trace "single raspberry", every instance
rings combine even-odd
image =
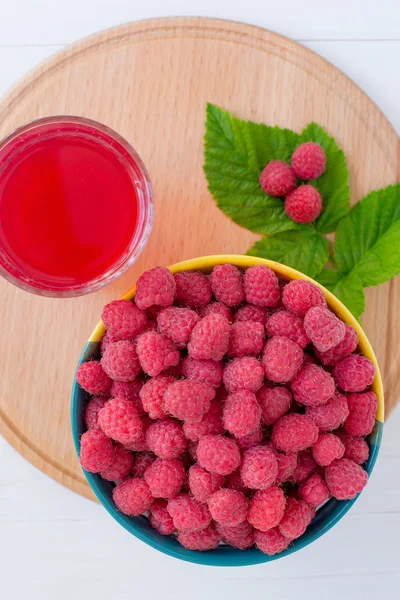
[[[112,336],[121,340],[128,340],[133,339],[136,335],[142,331],[147,321],[147,317],[146,312],[139,309],[136,305],[129,301],[121,299],[122,300],[115,300],[105,306],[102,313],[102,319],[107,330]]]
[[[189,356],[195,359],[211,359],[218,361],[222,359],[228,348],[231,327],[225,318],[218,314],[211,314],[201,319],[194,328],[192,332],[191,338],[188,344],[188,350]]]
[[[306,142],[297,147],[292,156],[291,163],[293,169],[296,176],[304,180],[317,179],[324,173],[326,166],[326,156],[324,150],[319,144],[309,141],[311,142]]]
[[[99,361],[88,361],[80,365],[76,373],[76,379],[79,385],[87,392],[94,395],[100,395],[107,394],[111,388],[112,381],[105,372]]]
[[[225,488],[215,491],[208,500],[208,506],[213,519],[222,525],[233,527],[238,525],[246,520],[248,505],[246,497],[239,491]]]
[[[182,375],[190,380],[195,380],[209,385],[215,388],[219,387],[222,381],[223,369],[223,363],[220,361],[215,361],[210,359],[206,360],[199,360],[186,356],[182,362]]]
[[[288,338],[280,336],[275,336],[267,340],[264,347],[262,358],[262,362],[264,366],[266,377],[272,381],[279,383],[284,383],[290,381],[296,374],[299,370],[302,364],[304,355],[303,350],[294,342]]]
[[[368,460],[369,456],[369,446],[366,440],[362,437],[354,437],[350,435],[344,430],[339,430],[335,433],[344,444],[345,450],[343,457],[350,459],[359,464],[362,464]]]
[[[301,185],[290,193],[285,200],[285,212],[295,223],[307,224],[313,222],[321,214],[322,208],[322,199],[318,190],[310,185]]]
[[[272,434],[272,442],[277,449],[286,453],[299,452],[313,445],[318,440],[318,428],[310,418],[301,414],[291,413],[285,415],[274,424]]]
[[[99,429],[91,429],[82,435],[80,442],[80,465],[87,471],[97,473],[106,469],[111,465],[114,454],[114,447],[111,440]]]
[[[123,397],[134,402],[140,416],[144,416],[145,412],[139,393],[143,385],[143,379],[138,378],[133,381],[127,382],[118,381],[114,380],[111,387],[110,392],[111,397]]]
[[[280,522],[285,512],[286,500],[284,493],[278,486],[272,486],[267,489],[256,491],[250,502],[248,514],[248,521],[257,529],[263,531],[267,531],[277,526]]]
[[[224,264],[215,266],[210,276],[210,282],[212,291],[216,299],[221,302],[230,307],[238,306],[244,299],[243,275],[237,267],[231,264]]]
[[[193,461],[197,461],[197,448],[198,442],[193,441],[189,440],[187,444],[188,448],[188,452]]]
[[[176,458],[182,454],[186,448],[187,443],[182,429],[182,425],[176,421],[170,418],[156,421],[147,429],[146,440],[149,448],[154,454],[160,458],[168,459],[172,459]]]
[[[233,435],[239,437],[247,435],[256,429],[260,425],[261,409],[253,392],[246,390],[240,390],[229,395],[225,402],[223,413],[223,423],[225,428]]]
[[[206,502],[211,495],[222,487],[224,480],[223,476],[216,474],[209,473],[198,464],[196,463],[189,468],[188,482],[190,490],[196,500],[200,502]]]
[[[252,305],[272,307],[276,306],[279,302],[281,294],[278,279],[274,271],[265,265],[257,265],[246,269],[244,277],[244,286],[246,301]]]
[[[279,530],[284,536],[292,540],[301,536],[305,531],[314,516],[314,509],[302,500],[297,500],[293,497],[289,497],[287,501],[285,513],[279,525]]]
[[[238,309],[235,313],[234,318],[234,322],[246,321],[244,322],[251,321],[258,322],[264,325],[266,322],[269,315],[269,312],[267,308],[263,306],[258,306],[247,304]]]
[[[335,435],[331,433],[322,433],[312,448],[312,453],[315,460],[318,464],[325,467],[330,464],[333,460],[342,458],[344,454],[345,448],[340,439]]]
[[[262,411],[261,416],[261,422],[267,426],[271,425],[275,422],[289,410],[292,400],[292,395],[289,390],[284,387],[278,386],[273,386],[269,384],[264,384],[257,393],[256,395]]]
[[[134,477],[143,477],[146,470],[156,459],[156,457],[153,453],[149,452],[143,452],[136,455],[134,464],[131,471],[131,475]]]
[[[138,516],[148,510],[153,502],[153,498],[146,482],[141,478],[129,478],[120,483],[113,489],[112,496],[117,509],[128,516]]]
[[[86,405],[84,415],[84,419],[87,429],[94,429],[99,427],[98,422],[98,418],[99,412],[105,405],[108,400],[108,398],[101,396],[95,396],[90,399]]]
[[[348,394],[347,398],[349,411],[349,415],[344,424],[344,428],[351,436],[365,436],[370,434],[374,428],[377,409],[378,407],[378,400],[376,396],[373,392],[369,392],[361,394]]]
[[[323,365],[329,366],[334,365],[353,352],[357,348],[358,342],[358,334],[352,326],[345,324],[345,333],[341,342],[326,352],[320,352],[316,349],[316,354]]]
[[[211,302],[210,304],[198,308],[198,313],[200,316],[202,318],[210,314],[218,314],[224,317],[231,323],[233,319],[232,311],[228,307],[223,304],[219,302]]]
[[[284,162],[279,160],[272,160],[266,165],[261,173],[259,181],[261,187],[266,194],[276,197],[283,197],[290,193],[296,186],[297,181],[295,173],[291,166]]]
[[[142,274],[137,281],[136,286],[135,303],[139,309],[144,310],[154,305],[165,307],[172,305],[175,297],[176,289],[175,279],[168,269],[158,266]]]
[[[247,487],[246,487],[243,481],[241,476],[240,469],[237,469],[226,478],[225,483],[225,487],[229,488],[234,489],[241,492],[247,496],[252,491]]]
[[[299,403],[308,406],[318,406],[326,403],[335,394],[335,383],[333,377],[321,367],[317,365],[312,364],[301,368],[291,383],[291,387],[295,400]]]
[[[175,274],[176,290],[176,303],[191,308],[208,305],[212,297],[211,285],[207,277],[203,273],[192,271],[185,271]]]
[[[228,475],[238,468],[241,460],[240,451],[234,440],[218,435],[205,435],[199,440],[197,450],[197,459],[200,465],[208,471],[212,473],[216,473],[222,475]]]
[[[193,328],[200,320],[199,315],[194,311],[188,308],[183,308],[171,306],[158,313],[157,320],[158,331],[173,342],[176,347],[180,349],[185,348],[190,338]]]
[[[100,343],[100,353],[102,356],[105,352],[108,346],[112,343],[119,341],[119,338],[113,336],[107,333],[103,335],[103,336]]]
[[[368,474],[362,467],[353,461],[347,458],[333,461],[325,470],[325,480],[332,496],[339,500],[352,499],[365,488],[368,478]]]
[[[246,521],[243,522],[235,526],[228,526],[217,523],[215,525],[218,532],[221,538],[224,543],[239,549],[244,550],[253,546],[254,544],[254,532],[252,526]]]
[[[196,423],[190,422],[185,422],[183,425],[183,431],[187,439],[196,442],[202,437],[209,434],[216,435],[224,433],[225,430],[222,423],[222,415],[223,407],[221,403],[217,398],[211,402],[210,409],[204,415],[200,422]]]
[[[140,390],[140,397],[142,401],[144,409],[149,415],[150,419],[162,419],[168,416],[165,410],[164,397],[165,392],[168,386],[176,380],[171,375],[159,375],[148,380]]]
[[[324,352],[331,349],[342,341],[346,331],[344,323],[329,310],[319,305],[308,310],[304,318],[304,327],[307,334],[317,350]]]
[[[254,540],[257,547],[263,553],[271,556],[281,552],[287,548],[291,542],[290,538],[283,536],[278,527],[277,527],[265,532],[261,531],[254,531]]]
[[[291,479],[294,474],[296,470],[297,466],[298,455],[296,453],[284,454],[276,451],[276,456],[278,463],[278,472],[276,480],[276,483],[283,483]]]
[[[143,476],[150,489],[151,493],[154,498],[172,498],[177,495],[181,488],[185,478],[185,470],[181,460],[175,459],[165,459],[157,458],[146,470]]]
[[[261,443],[263,438],[263,433],[261,425],[259,426],[249,433],[249,434],[241,436],[235,436],[235,440],[241,450],[246,450]]]
[[[297,464],[292,476],[293,483],[300,484],[307,480],[314,472],[317,466],[317,465],[312,455],[309,451],[301,451],[297,456]]]
[[[220,536],[213,524],[206,528],[199,531],[187,532],[179,532],[177,538],[180,544],[189,550],[204,551],[214,550],[220,544]]]
[[[173,520],[176,529],[180,532],[189,532],[198,531],[206,528],[210,525],[212,518],[207,505],[199,502],[188,494],[186,493],[181,493],[168,501],[167,509]]]
[[[137,344],[137,354],[143,371],[152,377],[156,376],[170,367],[178,364],[180,360],[180,354],[171,341],[158,333],[150,331],[143,334],[139,337]]]
[[[248,390],[255,393],[261,386],[264,379],[264,369],[260,361],[259,361],[254,357],[246,357],[237,358],[226,364],[223,373],[223,377],[225,388],[231,393],[241,390]]]
[[[321,505],[329,499],[330,495],[329,490],[326,484],[322,478],[319,474],[315,473],[308,478],[299,488],[298,492],[299,498],[303,500],[310,506],[316,508]]]
[[[152,504],[150,508],[149,521],[152,527],[158,531],[162,535],[172,535],[175,531],[175,527],[172,519],[167,510],[167,501],[163,499],[156,499]]]
[[[252,489],[266,489],[271,486],[275,482],[278,472],[278,462],[274,450],[268,447],[262,446],[254,446],[244,452],[241,467],[241,476],[243,481],[246,486]]]
[[[237,321],[231,325],[231,333],[229,341],[228,355],[233,357],[252,356],[257,356],[260,354],[264,344],[265,334],[264,325],[255,321]]]
[[[334,366],[333,374],[338,385],[343,391],[350,392],[361,392],[370,385],[371,385],[374,379],[376,371],[372,362],[367,357],[356,355],[352,355],[345,358]]]
[[[106,480],[111,481],[123,480],[128,476],[131,471],[134,460],[133,454],[121,445],[117,445],[114,450],[112,462],[108,468],[100,472],[101,477]]]
[[[292,280],[283,288],[282,297],[283,304],[287,310],[296,315],[304,317],[310,308],[317,306],[326,307],[326,299],[321,289],[317,286],[309,281],[297,280]]]
[[[345,421],[349,414],[348,402],[345,396],[337,392],[336,392],[332,398],[323,405],[317,406],[308,406],[306,409],[306,415],[311,418],[321,431],[329,431],[337,429]]]
[[[208,412],[211,404],[211,400],[215,397],[215,389],[207,384],[192,380],[178,380],[167,387],[164,396],[165,409],[176,418],[188,422],[193,422],[197,423],[201,421],[204,414]]]
[[[142,423],[140,417],[136,408],[132,402],[122,397],[110,399],[107,403],[99,412],[98,424],[102,430],[108,437],[125,445],[138,440],[141,438],[143,431]]]
[[[147,452],[149,449],[146,439],[147,430],[153,421],[146,415],[144,415],[141,420],[142,424],[142,434],[137,440],[129,442],[124,444],[125,448],[131,451],[136,452]]]
[[[101,365],[108,376],[112,379],[127,382],[134,380],[140,372],[140,364],[135,346],[129,341],[123,340],[110,344],[101,359]]]
[[[266,332],[269,337],[278,336],[287,337],[300,346],[300,348],[305,348],[310,342],[310,341],[304,329],[302,319],[285,310],[281,310],[271,315],[267,321],[266,326]]]

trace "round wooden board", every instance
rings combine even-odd
[[[102,32],[62,51],[27,76],[0,103],[0,136],[35,118],[57,114],[69,114],[90,117],[106,124],[118,131],[137,149],[149,170],[155,190],[156,218],[149,244],[135,266],[116,283],[94,294],[78,299],[53,300],[30,295],[1,280],[0,349],[0,430],[15,448],[38,468],[79,494],[94,498],[76,459],[69,425],[69,407],[71,384],[78,357],[88,336],[98,319],[103,305],[128,289],[142,271],[157,264],[168,264],[206,254],[245,253],[257,237],[234,224],[218,210],[208,191],[202,169],[205,107],[207,101],[223,106],[240,117],[300,130],[311,120],[319,122],[335,137],[347,155],[350,169],[352,197],[358,199],[371,190],[399,180],[399,141],[393,128],[371,100],[351,81],[333,66],[299,44],[266,30],[234,22],[200,18],[172,18],[139,22]],[[388,411],[395,405],[400,391],[399,360],[400,316],[396,306],[400,295],[400,277],[390,283],[367,290],[367,309],[363,322],[381,365]]]

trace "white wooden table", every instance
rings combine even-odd
[[[367,488],[352,510],[335,528],[313,545],[290,557],[267,565],[236,569],[222,569],[202,567],[177,561],[154,551],[126,533],[99,506],[68,491],[25,462],[5,441],[0,439],[0,597],[12,600],[32,600],[113,599],[199,599],[260,597],[272,600],[331,600],[336,599],[391,600],[398,597],[400,584],[399,538],[400,534],[400,412],[398,408],[386,425],[380,458]],[[400,4],[395,0],[339,0],[330,3],[323,0],[245,0],[147,0],[141,3],[129,0],[0,0],[0,90],[1,94],[30,68],[65,45],[100,29],[137,19],[170,15],[196,15],[235,19],[266,27],[300,41],[335,64],[361,86],[385,113],[400,134]]]

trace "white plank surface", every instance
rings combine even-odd
[[[32,600],[95,598],[99,600],[136,598],[197,599],[237,598],[261,596],[272,600],[369,599],[391,600],[399,595],[400,577],[398,541],[400,534],[400,452],[398,441],[400,414],[398,409],[386,425],[381,454],[369,485],[353,509],[335,528],[313,545],[281,561],[254,567],[231,569],[208,568],[183,563],[157,553],[132,537],[114,523],[101,507],[68,491],[35,469],[0,438],[0,547],[1,597],[19,600],[28,597]],[[169,15],[198,15],[236,19],[266,27],[301,41],[336,65],[359,84],[386,114],[400,134],[400,79],[398,72],[400,53],[400,4],[394,0],[337,0],[331,3],[320,0],[248,0],[244,3],[237,0],[150,0],[140,3],[134,0],[0,0],[0,90],[1,94],[30,68],[66,44],[101,29],[135,19]]]

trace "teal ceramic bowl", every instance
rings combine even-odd
[[[99,475],[83,471],[95,495],[112,517],[130,533],[150,546],[166,554],[182,560],[205,565],[234,567],[251,565],[268,562],[287,556],[298,551],[316,540],[334,526],[347,512],[358,498],[345,501],[330,500],[320,508],[303,536],[296,540],[283,552],[270,557],[253,548],[243,551],[222,545],[214,550],[205,552],[191,551],[184,548],[171,536],[162,536],[152,528],[145,517],[128,517],[117,510],[112,499],[113,484],[102,479]],[[384,402],[381,377],[374,353],[365,334],[357,321],[338,299],[325,289],[320,286],[323,291],[330,307],[343,321],[352,325],[357,331],[360,340],[359,347],[362,353],[374,362],[376,369],[376,376],[372,388],[379,400],[377,419],[374,429],[368,439],[370,446],[370,456],[364,467],[370,475],[378,455],[382,435],[384,416]],[[254,257],[230,255],[221,255],[198,258],[174,265],[169,269],[174,273],[186,270],[198,270],[209,273],[216,264],[230,263],[242,268],[247,268],[256,264],[267,264],[282,278],[287,280],[296,279],[312,280],[303,274],[278,263]],[[87,396],[74,379],[71,401],[71,421],[73,438],[78,457],[80,452],[80,437],[86,430],[84,422],[84,408],[87,401]],[[78,365],[91,359],[100,359],[100,340],[105,331],[101,321],[96,327],[83,350]],[[135,293],[134,287],[122,297],[132,299]]]

